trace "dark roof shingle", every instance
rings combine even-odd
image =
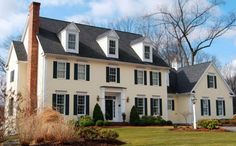
[[[135,51],[131,48],[130,43],[130,42],[139,38],[143,36],[137,34],[119,31],[116,31],[119,37],[119,57],[118,59],[106,57],[106,56],[99,45],[96,40],[98,36],[110,30],[111,29],[97,27],[81,24],[74,23],[80,29],[80,33],[79,46],[80,47],[79,54],[76,54],[65,52],[62,45],[61,44],[59,38],[57,37],[57,33],[68,25],[70,22],[63,21],[59,20],[56,20],[48,18],[40,17],[40,27],[38,37],[43,49],[44,53],[48,53],[62,55],[68,55],[93,58],[108,60],[114,60],[133,63],[143,64],[147,64],[159,66],[168,67],[168,66],[163,59],[161,59],[158,55],[154,55],[153,58],[153,62],[151,63],[147,62],[143,62],[138,56]]]
[[[26,50],[24,46],[23,42],[19,41],[13,41],[13,46],[14,46],[17,58],[19,61],[27,61],[27,55]]]

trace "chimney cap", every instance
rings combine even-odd
[[[40,5],[42,3],[34,1],[30,4],[36,5]]]

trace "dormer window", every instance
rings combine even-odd
[[[145,59],[150,59],[150,46],[145,46],[144,49],[144,55]]]
[[[116,54],[116,41],[114,40],[109,40],[109,54],[114,55]]]
[[[76,46],[76,34],[69,33],[68,38],[68,49],[75,50]]]

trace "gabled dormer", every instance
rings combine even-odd
[[[79,29],[76,25],[76,24],[72,22],[69,24],[63,29],[58,33],[58,38],[59,38],[62,45],[66,52],[75,53],[79,53],[79,34],[80,30]]]
[[[145,37],[140,37],[142,38],[139,38],[135,40],[131,41],[131,43],[130,44],[134,51],[135,51],[142,61],[147,62],[153,62],[153,43],[149,38]]]
[[[115,31],[114,30],[110,30],[98,36],[96,40],[98,44],[99,44],[103,51],[106,55],[107,57],[114,58],[118,58],[119,56],[119,37]]]

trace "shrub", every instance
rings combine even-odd
[[[155,120],[157,119],[153,116],[142,116],[141,120],[140,121],[140,125],[147,126],[151,125],[155,125]]]
[[[130,113],[130,124],[135,125],[136,125],[140,122],[140,118],[136,108],[137,107],[133,106]]]
[[[93,115],[93,121],[95,122],[99,120],[100,120],[104,121],[104,117],[100,107],[97,103],[94,108]]]
[[[200,120],[197,122],[198,126],[203,127],[201,128],[211,129],[209,130],[216,129],[217,128],[219,124],[218,120],[212,119],[203,119],[201,120]]]
[[[173,125],[172,121],[168,120],[167,122],[166,120],[166,125],[170,126]]]
[[[94,126],[94,123],[91,117],[87,115],[83,116],[82,115],[79,119],[79,126],[84,126],[82,127],[90,126]]]
[[[105,121],[103,122],[104,126],[110,126],[111,124],[111,122],[107,121]]]
[[[69,120],[68,123],[70,125],[74,127],[79,127],[79,120],[71,119],[73,120]]]
[[[96,126],[104,126],[104,121],[100,120],[96,121]]]
[[[19,119],[18,131],[19,137],[21,144],[30,145],[28,144],[47,143],[53,143],[51,142],[60,143],[67,143],[74,142],[76,139],[76,134],[73,127],[63,121],[63,118],[60,113],[57,112],[51,109],[44,109],[43,111],[36,114],[31,114],[33,115],[21,117],[21,119]]]
[[[85,127],[83,128],[79,128],[79,131],[78,129],[77,133],[79,137],[84,139],[87,140],[108,140],[106,141],[113,140],[114,140],[119,137],[118,133],[112,130],[106,129],[97,128],[93,127],[94,128],[90,127]]]

